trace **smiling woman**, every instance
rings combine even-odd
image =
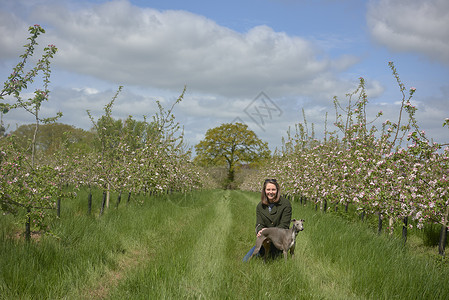
[[[261,229],[272,227],[278,227],[288,229],[290,224],[292,212],[290,202],[286,199],[280,196],[280,187],[276,179],[266,179],[263,186],[261,198],[261,202],[257,205],[256,212],[256,232],[259,236]]]
[[[261,195],[261,200],[256,208],[256,226],[255,230],[258,237],[261,233],[265,228],[275,227],[288,229],[290,224],[292,213],[292,209],[290,201],[280,196],[280,186],[276,179],[266,179],[264,182]],[[282,252],[271,244],[271,248],[270,251],[273,258]],[[255,249],[255,246],[244,256],[243,261],[248,261]],[[263,256],[266,254],[262,247],[258,255]]]

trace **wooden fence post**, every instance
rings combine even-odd
[[[57,201],[57,217],[60,218],[61,201],[61,198],[58,198]]]
[[[121,201],[121,196],[122,192],[121,189],[117,198],[116,207],[117,209]]]
[[[446,207],[446,212],[444,218],[444,222],[443,222],[440,234],[439,247],[439,253],[441,256],[445,256],[445,247],[447,239],[447,230],[449,222],[448,223],[449,213],[449,206]]]
[[[407,239],[407,229],[408,221],[408,217],[404,217],[403,221],[402,236],[404,244],[405,246]]]
[[[445,247],[447,239],[447,226],[443,225],[442,225],[440,233],[439,246],[439,253],[441,256],[445,256]]]
[[[380,211],[378,214],[378,234],[380,234],[382,230],[382,214]]]
[[[89,187],[88,202],[88,215],[92,214],[91,213],[92,207],[92,193],[90,188]]]
[[[103,199],[101,208],[100,213],[100,217],[103,214],[106,203],[107,193],[106,191],[103,191]]]
[[[27,217],[25,225],[25,239],[27,243],[29,243],[31,239],[31,224],[30,226],[31,220],[30,214],[31,212],[31,208],[29,207],[27,207]]]

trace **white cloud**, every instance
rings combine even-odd
[[[89,87],[85,87],[83,88],[73,88],[73,90],[79,92],[83,92],[87,95],[94,95],[99,93],[99,91],[97,89]]]
[[[27,34],[26,30],[28,26],[25,22],[13,14],[6,12],[0,11],[0,38],[1,42],[0,53],[0,59],[17,59],[17,49],[23,49],[22,47],[26,42]]]
[[[118,85],[125,85],[112,110],[115,118],[126,118],[129,114],[140,120],[142,115],[151,116],[157,111],[155,100],[160,100],[166,108],[170,107],[186,84],[188,88],[184,99],[174,110],[177,120],[186,127],[186,137],[193,146],[208,129],[239,118],[272,146],[279,146],[289,127],[302,120],[301,109],[305,108],[308,124],[315,123],[316,135],[322,135],[325,113],[329,113],[328,124],[333,124],[334,110],[331,99],[336,95],[344,102],[345,94],[354,90],[359,76],[366,76],[368,98],[383,101],[384,88],[368,69],[367,74],[360,74],[352,68],[363,60],[351,54],[361,40],[354,36],[336,36],[326,33],[322,39],[300,37],[277,31],[264,25],[254,27],[245,32],[238,32],[222,26],[208,18],[184,11],[162,11],[134,6],[128,1],[108,1],[98,5],[67,0],[17,0],[8,5],[8,9],[2,10],[6,2],[0,2],[0,14],[0,37],[5,46],[0,49],[1,63],[16,57],[26,39],[26,27],[35,23],[42,24],[47,31],[39,45],[55,44],[59,49],[52,65],[51,100],[43,106],[43,116],[51,116],[57,111],[63,111],[64,117],[59,121],[87,129],[92,125],[85,110],[90,110],[95,118],[103,114],[103,108],[111,100]],[[401,7],[384,0],[371,3],[368,16],[374,36],[382,43],[394,45],[390,35],[378,33],[377,28],[383,24],[386,34],[399,27],[395,22],[411,22],[394,20]],[[246,115],[244,110],[262,90],[283,110],[283,116],[269,120],[262,129]],[[401,35],[395,36],[408,51],[419,51],[403,41],[407,32],[398,31]],[[10,112],[4,120],[13,125],[21,117]],[[437,40],[437,32],[428,35],[429,40]],[[415,28],[413,32],[419,37],[426,35]],[[446,55],[436,48],[441,58]],[[345,53],[337,58],[335,53]],[[388,12],[391,7],[395,12]]]
[[[449,64],[449,1],[445,0],[372,0],[368,6],[367,19],[369,29],[374,40],[383,45],[395,51],[420,53],[426,56],[431,60],[436,60]]]
[[[304,93],[314,96],[316,91],[342,85],[332,73],[343,71],[356,63],[357,59],[348,55],[335,59],[324,57],[318,58],[316,46],[312,41],[278,32],[265,25],[255,27],[244,33],[240,33],[219,25],[213,21],[202,16],[183,11],[161,11],[133,6],[127,1],[113,1],[90,7],[69,10],[68,6],[52,4],[51,8],[43,4],[35,7],[32,17],[49,26],[45,39],[60,48],[55,60],[55,66],[74,72],[88,75],[117,84],[180,90],[186,84],[189,90],[231,96],[241,96],[252,97],[262,90],[270,90],[273,95]]]

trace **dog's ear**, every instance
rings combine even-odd
[[[305,222],[305,220],[303,219],[300,220],[303,222]]]
[[[292,219],[291,222],[296,222],[296,219]]]

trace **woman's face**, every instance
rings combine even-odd
[[[270,202],[274,202],[272,201],[276,198],[277,190],[276,185],[272,183],[267,183],[266,187],[265,188],[265,193],[269,201]]]

